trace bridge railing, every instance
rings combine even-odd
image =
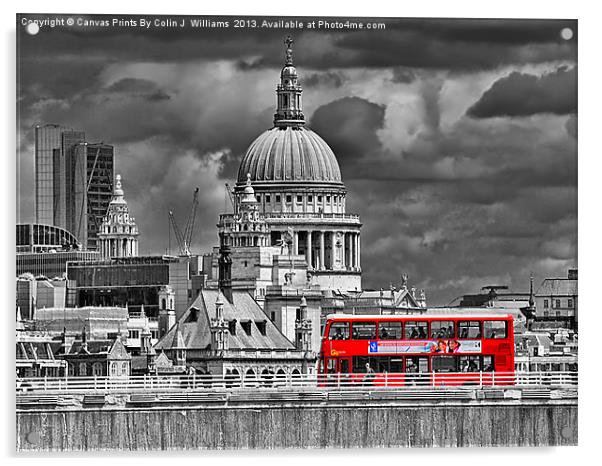
[[[577,372],[481,372],[477,373],[443,373],[335,374],[311,374],[307,375],[273,374],[258,376],[240,376],[228,375],[224,377],[201,374],[165,376],[150,375],[140,376],[104,377],[21,378],[16,381],[17,393],[36,392],[51,392],[96,393],[119,392],[125,393],[194,390],[252,390],[271,389],[294,390],[314,389],[335,390],[395,389],[404,390],[420,388],[453,389],[484,387],[547,387],[551,388],[576,387],[578,383]]]

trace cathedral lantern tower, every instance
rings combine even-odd
[[[129,216],[129,211],[127,203],[124,197],[124,192],[122,188],[121,175],[117,174],[116,178],[113,196],[98,233],[99,243],[99,247],[102,258],[121,257],[133,257],[138,255],[138,229],[134,217]]]

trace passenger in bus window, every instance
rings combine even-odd
[[[382,327],[379,332],[381,340],[382,339],[388,339],[389,337],[389,335],[386,329],[387,328]]]
[[[427,335],[425,331],[424,327],[421,326],[419,329],[419,339],[426,339],[427,337]]]
[[[366,374],[363,379],[363,383],[366,385],[371,385],[375,377],[375,373],[373,369],[371,367],[369,363],[365,363],[366,370]]]
[[[416,328],[417,327],[413,327],[410,335],[410,339],[418,339],[418,332]]]

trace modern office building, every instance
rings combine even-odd
[[[104,144],[92,144],[84,142],[73,146],[68,167],[68,180],[69,190],[67,206],[67,229],[75,235],[87,250],[98,250],[98,233],[113,196],[114,150],[113,146]]]
[[[66,177],[69,154],[73,145],[85,140],[85,133],[54,124],[47,124],[35,127],[35,197],[36,223],[56,226],[66,228],[67,223],[66,211],[67,189],[67,181]]]
[[[67,275],[69,282],[68,306],[128,306],[130,312],[140,312],[142,305],[148,317],[157,318],[159,313],[160,292],[167,284],[174,292],[174,308],[177,316],[183,314],[205,283],[199,268],[200,264],[199,256],[141,256],[139,257],[117,257],[104,260],[68,263]]]
[[[48,124],[35,128],[35,187],[36,223],[59,227],[72,233],[85,249],[97,250],[97,233],[112,196],[114,150],[112,146],[101,143],[92,144],[85,141],[85,133],[58,125]]]
[[[49,278],[64,277],[67,271],[67,263],[71,261],[77,261],[77,262],[98,260],[101,257],[97,251],[90,251],[71,250],[67,251],[62,251],[39,253],[17,253],[16,258],[16,276],[21,276],[22,274],[29,273],[36,277],[41,276]]]
[[[81,245],[75,236],[68,231],[62,228],[49,225],[39,224],[16,224],[16,253],[37,253],[76,250],[80,249]]]

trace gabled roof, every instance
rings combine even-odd
[[[223,319],[228,322],[235,321],[235,335],[229,334],[229,349],[295,349],[294,345],[284,336],[247,292],[233,290],[233,304],[224,298]],[[182,341],[185,349],[210,349],[211,339],[210,322],[215,316],[215,304],[218,294],[217,290],[210,290],[204,289],[179,320],[155,346],[157,350],[173,349],[181,347]],[[240,322],[250,322],[251,335],[247,335]],[[256,322],[265,322],[265,336],[260,331]]]
[[[577,285],[578,281],[566,278],[550,278],[543,281],[536,293],[536,296],[548,296],[552,295],[559,296],[575,296],[578,294]]]
[[[84,348],[81,340],[73,342],[67,355],[89,354],[92,355],[106,355],[112,359],[127,359],[131,358],[120,339],[116,339],[114,340],[93,340],[87,342],[87,348]]]

